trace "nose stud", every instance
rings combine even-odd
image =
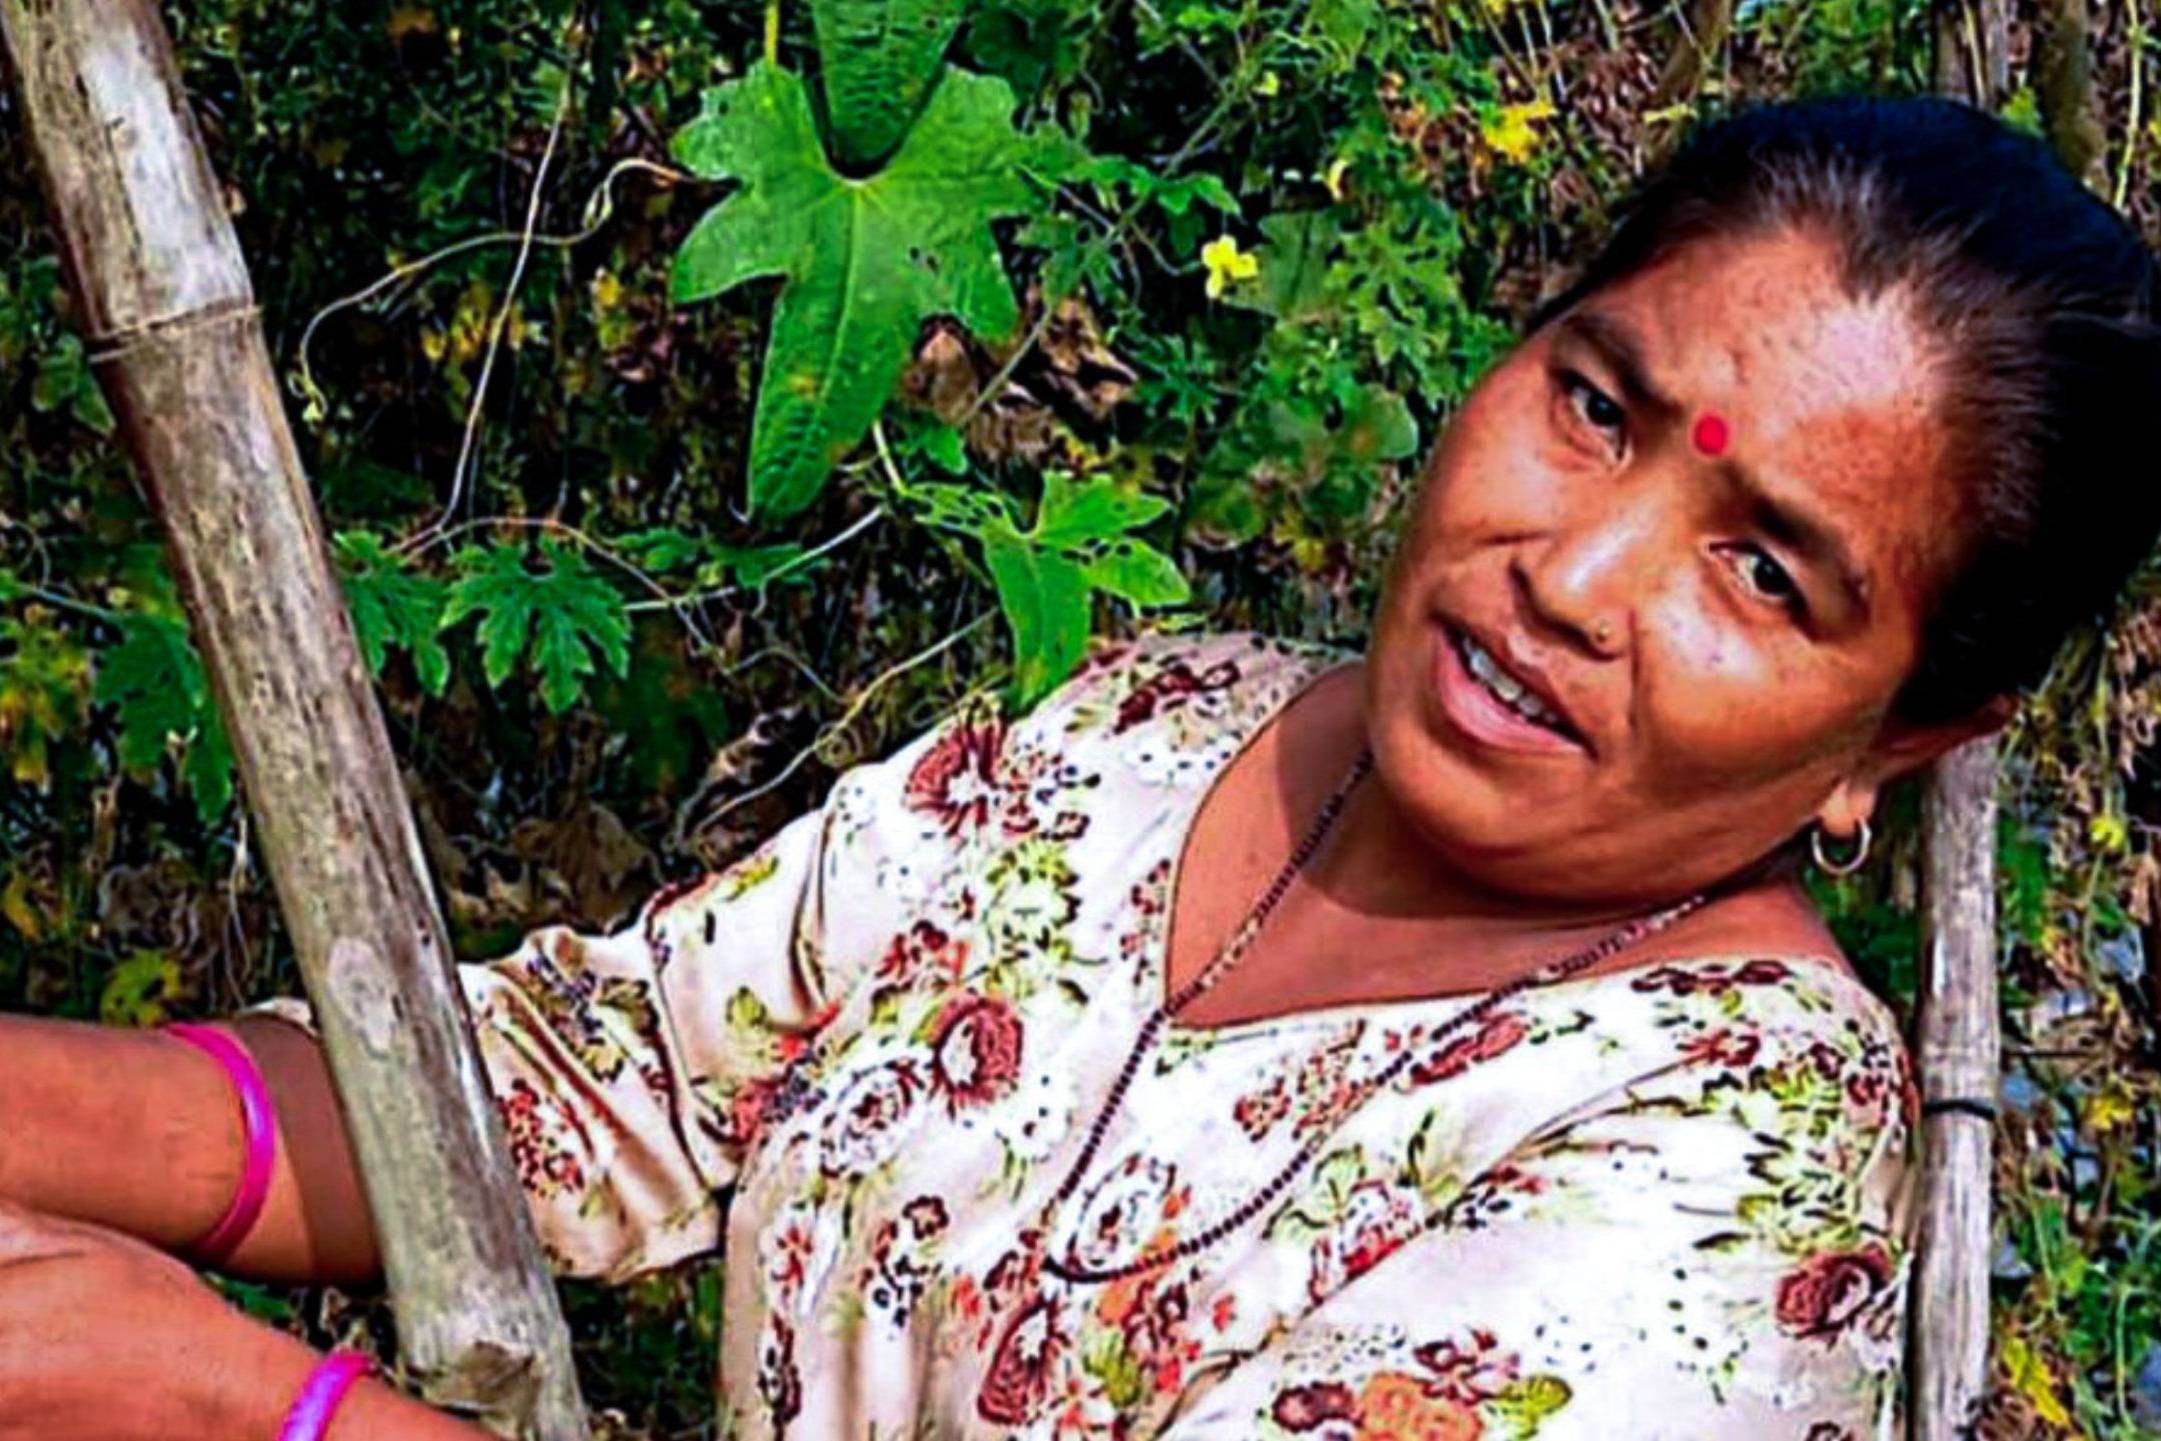
[[[1602,619],[1593,624],[1592,629],[1593,638],[1598,645],[1603,646],[1609,643],[1611,638],[1611,623]]]
[[[1696,421],[1691,434],[1692,443],[1699,452],[1707,456],[1716,457],[1725,451],[1730,441],[1730,427],[1725,418],[1715,412],[1705,412]]]

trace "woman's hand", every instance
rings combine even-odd
[[[0,1441],[193,1441],[272,1441],[316,1356],[302,1341],[254,1321],[224,1301],[182,1263],[131,1237],[89,1224],[50,1218],[0,1200]]]

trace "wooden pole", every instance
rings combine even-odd
[[[1967,744],[1936,763],[1923,796],[1922,945],[1915,1054],[1924,1106],[1918,1247],[1910,1284],[1910,1433],[1914,1441],[1949,1441],[1970,1436],[1989,1377],[1992,1140],[1990,1109],[1942,1109],[1931,1103],[1977,1102],[1992,1110],[2000,1066],[1995,891],[1996,747],[1985,739]]]
[[[1923,950],[1915,1048],[1924,1100],[1921,1226],[1910,1310],[1911,1437],[1916,1441],[1972,1437],[1989,1380],[1993,1108],[2001,1070],[1995,901],[1996,749],[1986,739],[1964,746],[1934,766],[1924,795]],[[2101,145],[2094,105],[2083,0],[2043,0],[2034,76],[2044,127],[2060,160],[2085,183],[2095,183]],[[2008,25],[2003,0],[1935,0],[1935,72],[1938,89],[1993,111],[2008,95]]]
[[[406,1368],[430,1400],[532,1441],[581,1441],[587,1431],[560,1311],[469,1034],[448,943],[368,674],[361,662],[266,351],[248,275],[152,0],[0,0],[0,29],[69,277],[100,377],[167,537],[168,552],[222,709],[262,846],[318,1017],[380,1234]]]
[[[1995,875],[1997,747],[1985,737],[1939,758],[1926,779],[1922,807],[1921,948],[1914,1053],[1923,1105],[1916,1253],[1909,1284],[1908,1430],[1911,1441],[1960,1441],[1971,1437],[1989,1386],[1993,1115],[2000,1074]],[[2005,0],[1933,0],[1934,80],[1939,91],[1993,112],[2009,95],[2009,32]]]

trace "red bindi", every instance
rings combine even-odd
[[[1692,432],[1692,441],[1698,451],[1708,456],[1718,456],[1726,450],[1730,440],[1730,428],[1726,420],[1715,412],[1706,412],[1696,422]]]

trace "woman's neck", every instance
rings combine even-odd
[[[1597,900],[1578,903],[1495,891],[1462,874],[1409,820],[1376,776],[1369,775],[1353,792],[1331,835],[1304,877],[1309,901],[1388,927],[1415,927],[1448,951],[1462,949],[1498,959],[1517,954],[1543,954],[1594,938],[1652,908],[1641,902]],[[1275,771],[1293,831],[1299,833],[1368,741],[1355,668],[1323,681],[1286,716]],[[1790,938],[1805,930],[1816,940],[1829,942],[1804,895],[1790,882],[1741,884],[1673,927],[1663,949],[1705,945],[1713,935],[1773,931]]]

